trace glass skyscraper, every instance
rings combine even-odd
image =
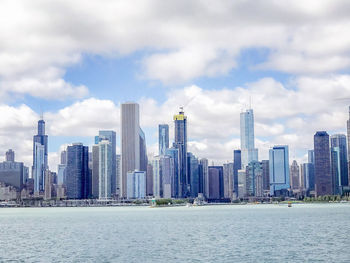
[[[66,184],[67,192],[67,198],[72,199],[84,199],[88,198],[89,183],[88,154],[88,147],[83,145],[82,143],[75,143],[71,146],[67,146],[67,157],[66,178],[67,186]]]
[[[269,150],[269,162],[270,184],[270,196],[276,196],[285,195],[290,187],[289,161],[289,151],[287,145],[283,145],[279,146],[275,146]]]
[[[99,137],[98,135],[99,141],[106,140],[110,141],[111,145],[111,156],[112,160],[111,165],[112,163],[112,168],[111,183],[110,181],[111,187],[111,195],[112,195],[116,194],[117,190],[117,183],[118,177],[117,179],[116,159],[116,132],[111,130],[101,130],[103,131],[99,131]]]
[[[190,192],[190,185],[189,176],[187,173],[187,165],[188,167],[187,160],[187,118],[184,114],[182,108],[178,115],[174,115],[175,129],[175,138],[174,147],[179,149],[179,165],[180,169],[179,178],[180,176],[179,184],[179,188],[178,192],[180,198],[188,196]]]
[[[242,169],[246,169],[244,168],[252,161],[258,161],[258,149],[255,148],[254,137],[254,116],[253,111],[251,108],[240,114],[240,127],[241,149],[241,157]]]
[[[325,131],[318,131],[314,136],[314,140],[315,172],[315,192],[316,196],[331,195],[333,194],[333,188],[331,170],[330,148],[329,145],[329,134]]]
[[[234,178],[233,179],[234,191],[236,195],[237,198],[238,196],[238,171],[242,169],[241,154],[241,150],[234,150],[233,155],[233,174]]]
[[[168,124],[160,124],[158,128],[159,144],[158,142],[159,150],[159,155],[165,155],[166,153],[166,149],[170,148],[169,147],[169,128]]]
[[[42,119],[38,121],[38,134],[33,136],[33,159],[32,176],[34,180],[34,192],[37,193],[44,191],[45,187],[45,170],[48,169],[48,137],[45,133],[45,121]]]
[[[331,158],[332,164],[332,173],[334,184],[334,188],[335,194],[341,194],[343,186],[348,186],[348,170],[347,147],[346,136],[342,134],[335,134],[330,137],[331,147],[331,152],[332,154]]]

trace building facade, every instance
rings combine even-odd
[[[325,131],[318,131],[314,136],[314,153],[315,161],[314,159],[315,165],[315,192],[316,196],[331,195],[333,194],[333,188],[331,170],[330,148],[329,145],[329,134]]]
[[[275,196],[286,195],[290,187],[289,161],[289,151],[287,145],[283,145],[279,146],[275,146],[269,150],[269,162],[270,184],[270,195]]]
[[[255,148],[254,127],[254,117],[253,110],[249,109],[244,112],[240,112],[240,127],[241,149],[241,159],[242,169],[245,169],[248,164],[252,161],[258,161],[258,149]]]
[[[169,125],[167,124],[160,124],[158,127],[158,141],[159,151],[159,155],[165,155],[166,153],[166,149],[170,148],[169,147]]]

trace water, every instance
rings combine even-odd
[[[164,262],[168,263],[173,262],[350,262],[349,238],[350,234],[350,204],[301,204],[289,208],[285,205],[262,205],[187,207],[152,208],[140,207],[51,208],[18,208],[0,209],[0,262]]]

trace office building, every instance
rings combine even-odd
[[[262,174],[263,178],[263,190],[265,191],[269,191],[270,189],[269,171],[269,160],[262,160],[262,168],[263,176]]]
[[[240,112],[240,127],[241,149],[241,159],[242,169],[246,169],[244,168],[252,161],[258,161],[258,149],[255,148],[254,135],[254,117],[253,110],[249,109],[244,112]]]
[[[187,173],[188,169],[187,158],[187,118],[184,114],[182,107],[178,115],[174,115],[175,131],[175,140],[173,146],[179,150],[179,169],[180,167],[179,176],[179,183],[178,188],[179,186],[178,194],[180,198],[189,196],[190,192],[190,185],[189,176]]]
[[[173,190],[172,191],[175,198],[176,198],[180,197],[179,190],[179,185],[181,184],[180,179],[180,172],[179,153],[179,149],[174,147],[173,147],[166,149],[165,154],[166,152],[166,155],[171,157],[173,159],[174,163],[174,172],[173,187],[172,185]]]
[[[318,131],[314,136],[314,155],[315,161],[314,159],[315,165],[315,192],[316,196],[331,195],[333,194],[333,188],[331,170],[330,150],[329,143],[329,134],[325,131]]]
[[[11,149],[9,149],[6,153],[6,161],[9,162],[14,162],[15,160],[15,154],[13,150]]]
[[[153,173],[153,196],[156,198],[161,198],[162,196],[162,173],[161,168],[160,157],[159,156],[155,156],[152,161]]]
[[[187,159],[188,169],[187,173],[189,177],[190,187],[190,196],[194,198],[198,197],[199,189],[199,163],[198,158],[195,157],[192,153],[188,152],[187,155]]]
[[[293,160],[292,164],[290,167],[290,182],[291,190],[295,191],[299,191],[300,189],[301,182],[300,177],[300,173],[299,166],[296,160]]]
[[[111,146],[111,150],[112,166],[111,185],[111,195],[115,195],[117,191],[117,178],[116,159],[116,132],[111,130],[101,130],[100,132],[99,130],[98,141],[99,142],[101,142],[103,140],[107,140],[110,142]]]
[[[336,159],[332,158],[332,173],[334,184],[334,190],[335,194],[343,194],[343,187],[347,187],[349,183],[348,178],[348,166],[347,151],[347,147],[346,136],[342,134],[335,134],[330,137],[331,147],[331,152],[333,157],[337,157]]]
[[[165,155],[166,153],[166,149],[170,148],[169,147],[169,126],[166,124],[160,124],[158,128],[158,133],[159,139],[158,137],[159,144],[158,142],[159,150],[159,155]]]
[[[130,199],[142,199],[146,198],[146,172],[142,171],[134,171],[132,172],[128,172],[127,175],[127,198]]]
[[[23,187],[23,172],[24,166],[22,162],[18,162],[6,161],[0,163],[0,182],[4,184],[9,185],[16,188],[19,191],[21,191]]]
[[[240,170],[242,169],[241,156],[241,150],[234,150],[233,154],[234,172],[234,178],[233,182],[234,186],[234,191],[237,198],[238,196],[238,170]]]
[[[75,143],[71,146],[67,146],[67,156],[66,179],[66,194],[68,199],[84,199],[88,198],[88,194],[89,184],[88,180],[89,176],[88,161],[89,160],[88,155],[88,147],[83,145],[82,143]]]
[[[127,172],[136,170],[141,171],[147,171],[147,160],[146,143],[144,134],[139,124],[139,106],[137,103],[129,102],[121,104],[121,166],[122,168],[120,180],[120,191],[122,197],[126,198],[127,194]]]
[[[162,181],[161,179],[162,184],[162,188],[163,192],[162,197],[165,198],[170,198],[174,197],[174,190],[173,186],[174,182],[174,160],[171,156],[163,155],[164,156],[160,156],[161,175]]]
[[[202,186],[199,188],[203,190],[202,191],[203,195],[207,198],[209,197],[209,178],[208,163],[208,159],[204,158],[202,158],[201,160],[200,158],[199,175],[200,177],[202,182]]]
[[[223,173],[224,191],[224,198],[232,198],[233,196],[233,192],[234,192],[233,188],[234,184],[233,186],[234,175],[233,177],[234,169],[234,164],[232,163],[225,163],[227,164],[223,164]]]
[[[32,176],[34,180],[34,192],[38,194],[40,192],[44,192],[45,182],[45,170],[48,169],[48,137],[45,133],[45,121],[42,119],[38,121],[38,134],[33,136],[33,159]]]
[[[146,195],[149,196],[153,196],[153,167],[151,163],[150,162],[147,166],[146,179]]]
[[[270,196],[276,196],[287,195],[290,188],[289,162],[289,153],[288,146],[284,145],[280,146],[275,146],[269,150],[269,162],[270,184]]]
[[[116,171],[114,166],[113,168],[113,159],[115,162],[115,157],[113,154],[112,146],[112,142],[106,139],[107,140],[103,140],[99,141],[98,145],[99,151],[99,183],[98,181],[99,189],[99,199],[105,200],[110,199],[111,199],[112,195],[112,178]]]
[[[208,166],[209,186],[209,195],[208,199],[219,199],[224,198],[224,191],[223,172],[223,167],[221,166]]]

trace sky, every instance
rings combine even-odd
[[[239,113],[251,105],[254,110],[256,145],[259,149],[259,159],[267,159],[269,147],[280,144],[289,144],[290,159],[305,163],[307,150],[313,148],[313,134],[319,130],[325,130],[330,134],[345,133],[350,103],[350,2],[337,0],[281,1],[273,0],[202,1],[168,0],[128,1],[91,1],[0,0],[0,160],[4,158],[6,150],[11,148],[15,151],[17,160],[32,166],[32,138],[36,132],[37,122],[43,112],[49,139],[49,166],[53,171],[57,170],[59,152],[72,142],[81,142],[91,146],[99,130],[112,129],[117,132],[117,141],[120,140],[120,103],[134,101],[140,104],[140,122],[145,133],[149,156],[157,154],[157,126],[161,123],[169,123],[171,141],[173,137],[173,117],[182,105],[188,118],[188,149],[200,158],[207,158],[217,164],[233,160],[233,149],[240,149],[239,130]]]

